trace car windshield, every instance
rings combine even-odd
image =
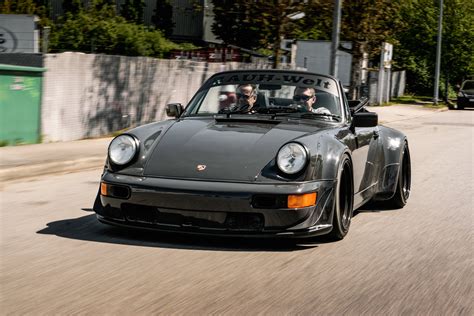
[[[228,72],[215,75],[205,83],[203,87],[195,96],[187,108],[185,115],[200,116],[222,114],[267,114],[273,117],[282,116],[297,116],[306,118],[317,117],[324,117],[339,120],[341,115],[341,102],[336,81],[332,78],[299,72]]]
[[[467,81],[465,82],[464,83],[462,87],[462,90],[474,90],[474,81]]]

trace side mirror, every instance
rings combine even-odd
[[[369,102],[368,98],[362,98],[359,100],[351,100],[347,101],[348,103],[348,105],[352,115],[354,115],[354,113],[356,113],[360,111],[367,112],[363,110],[365,109],[364,108]]]
[[[178,117],[182,114],[184,110],[183,106],[179,103],[172,103],[166,105],[166,112],[167,116],[172,117]]]
[[[356,127],[374,127],[378,125],[378,117],[377,113],[369,112],[357,112],[359,113],[354,113],[353,118],[353,126]]]

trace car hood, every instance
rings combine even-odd
[[[461,91],[469,95],[474,95],[474,89],[462,89]]]
[[[257,122],[239,121],[217,121],[213,119],[194,119],[190,118],[178,121],[170,127],[160,140],[149,157],[144,172],[144,176],[229,181],[254,181],[261,171],[276,155],[279,148],[287,142],[328,127],[327,123],[300,124],[299,121],[278,123],[261,121]]]

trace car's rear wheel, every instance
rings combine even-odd
[[[353,182],[351,161],[347,155],[344,155],[341,162],[338,172],[338,177],[335,195],[335,205],[333,215],[333,228],[329,236],[332,240],[341,240],[346,236],[349,230],[353,212]]]
[[[400,164],[399,174],[398,179],[396,192],[392,198],[384,202],[387,207],[394,208],[403,208],[406,204],[410,194],[411,186],[411,163],[409,150],[407,142],[405,142],[403,150],[402,157]]]

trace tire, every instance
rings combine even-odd
[[[397,188],[395,193],[393,197],[383,203],[387,207],[395,209],[403,208],[406,204],[410,194],[411,184],[411,163],[409,150],[407,142],[405,140],[400,166],[397,184]]]
[[[102,209],[102,204],[100,198],[100,188],[96,196],[96,198],[94,202],[93,209],[94,211]]]
[[[328,235],[331,240],[342,240],[347,234],[349,230],[353,212],[353,184],[352,167],[351,162],[348,156],[344,155],[341,161],[338,173],[335,197],[335,202],[333,216],[333,229]]]

